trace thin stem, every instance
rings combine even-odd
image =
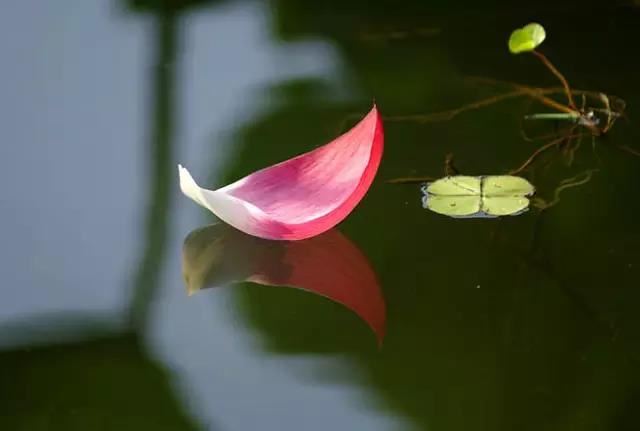
[[[529,96],[536,99],[542,103],[552,108],[579,118],[582,114],[577,110],[565,105],[559,103],[548,97],[544,96],[542,92],[538,89],[517,84],[512,84],[517,88],[521,89],[526,90]],[[580,124],[590,130],[592,134],[598,136],[602,134],[601,130],[593,124],[584,123],[586,124]]]
[[[387,183],[394,184],[409,184],[416,183],[431,182],[436,180],[436,178],[432,177],[423,176],[421,177],[415,176],[417,177],[401,177],[388,180]]]
[[[552,141],[544,145],[536,150],[521,166],[516,169],[509,171],[509,175],[517,174],[521,172],[527,168],[537,157],[547,150],[562,143],[563,140],[568,139],[572,139],[581,135],[577,134],[566,137],[562,137]]]
[[[560,194],[563,190],[583,185],[590,181],[594,172],[598,172],[598,169],[590,169],[571,178],[566,179],[561,182],[554,192],[554,196],[552,201],[544,203],[540,208],[541,210],[545,210],[557,204],[560,200]]]
[[[545,95],[565,92],[565,87],[547,87],[537,88],[509,81],[477,76],[469,76],[465,78],[465,81],[473,83],[491,85],[502,85],[517,88],[527,87],[532,90],[536,90]],[[612,104],[615,99],[615,101],[624,105],[624,101],[618,97],[613,95],[607,95],[597,91],[578,89],[573,88],[571,91],[572,95],[576,95],[585,96],[589,98],[597,99],[602,101],[603,97],[608,99]],[[605,106],[608,106],[605,102]],[[617,111],[623,111],[621,109]]]
[[[527,95],[528,91],[522,89],[518,89],[514,91],[480,100],[463,106],[459,108],[455,109],[428,114],[401,115],[395,116],[385,116],[384,119],[388,121],[411,121],[428,122],[447,121],[452,119],[458,115],[464,112],[477,109],[494,104],[507,99],[515,98]]]
[[[537,113],[535,114],[526,115],[524,119],[531,120],[567,120],[576,121],[581,117],[577,114],[571,113]]]
[[[513,84],[516,88],[521,90],[531,97],[537,100],[547,106],[556,110],[569,114],[580,116],[580,112],[576,109],[559,103],[552,99],[544,95],[546,93],[541,89],[535,88],[517,84]],[[551,92],[547,92],[546,94],[551,94]]]
[[[405,184],[418,183],[431,182],[437,179],[433,177],[429,177],[424,176],[420,177],[405,177],[395,178],[387,181],[388,183],[395,184]],[[459,174],[459,170],[455,166],[453,162],[453,153],[448,153],[445,158],[445,163],[444,172],[445,176],[454,176]]]
[[[453,153],[449,153],[446,155],[445,162],[445,167],[444,171],[446,176],[458,175],[459,174],[459,170],[455,167],[453,160]]]
[[[545,140],[558,137],[562,132],[567,131],[572,132],[575,128],[575,124],[563,129],[563,130],[532,137],[528,136],[522,129],[521,131],[521,135],[525,141],[530,142]]]
[[[635,149],[625,145],[616,147],[622,150],[635,156],[636,156],[640,157],[640,150]]]
[[[535,88],[523,85],[512,83],[507,83],[516,88],[514,91],[480,100],[455,109],[428,114],[420,114],[389,116],[385,116],[383,120],[390,121],[402,121],[435,122],[451,120],[461,113],[481,108],[506,100],[524,96],[528,96],[539,101],[549,107],[558,111],[575,116],[580,116],[579,112],[557,102],[550,98],[545,96],[547,94],[552,94],[565,91],[560,88]]]
[[[567,81],[563,74],[555,67],[545,55],[533,49],[532,53],[540,59],[543,63],[561,82],[568,100],[569,105],[572,109],[577,110],[573,99],[571,90]]]

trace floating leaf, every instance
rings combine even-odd
[[[199,187],[185,168],[179,166],[180,187],[184,194],[211,211],[227,223],[248,234],[268,239],[287,240],[298,240],[312,237],[330,229],[346,218],[364,196],[372,183],[380,162],[383,150],[383,130],[380,116],[375,106],[366,116],[350,130],[326,145],[288,160],[258,171],[218,190],[209,190]]]
[[[248,281],[269,286],[285,286],[299,288],[322,296],[343,305],[355,313],[369,325],[381,343],[385,331],[386,311],[385,302],[375,273],[365,256],[349,239],[334,229],[310,239],[299,241],[269,241],[250,236],[226,225],[220,223],[195,230],[188,235],[183,244],[183,274],[189,295],[205,288],[222,286],[240,281]]]
[[[544,27],[537,23],[531,23],[521,28],[514,30],[511,35],[508,42],[509,49],[511,53],[515,54],[532,51],[544,41],[546,37],[546,33]]]
[[[456,217],[467,216],[481,212],[481,177],[459,176],[442,178],[430,184],[425,190],[429,197],[427,203],[427,207],[435,212]]]
[[[427,185],[423,190],[425,194],[423,201],[423,206],[437,213],[454,217],[494,217],[520,214],[528,209],[529,203],[528,196],[534,193],[535,189],[528,181],[520,177],[512,176],[486,176],[482,177],[462,176],[450,176],[435,181]]]

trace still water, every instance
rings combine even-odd
[[[4,430],[529,430],[636,430],[640,397],[640,200],[635,198],[640,182],[640,158],[628,150],[640,148],[638,62],[633,53],[640,11],[633,3],[602,4],[545,2],[525,8],[491,2],[483,7],[438,2],[171,1],[91,1],[47,2],[7,0],[0,8],[1,100],[0,239],[0,428]],[[271,246],[215,224],[197,238],[210,255],[196,265],[184,264],[183,241],[217,220],[178,192],[176,164],[183,163],[211,189],[331,140],[369,109],[374,98],[385,120],[385,153],[378,176],[365,199],[338,229],[309,243]],[[551,149],[522,174],[537,187],[536,197],[554,206],[500,219],[452,219],[423,209],[421,184],[391,184],[390,179],[412,176],[442,177],[449,159],[463,175],[498,175],[516,168],[549,139],[530,142],[523,137],[523,115],[546,110],[528,98],[515,98],[463,113],[447,121],[424,121],[425,114],[452,109],[510,90],[503,80],[539,87],[559,85],[533,56],[510,56],[505,43],[512,29],[534,20],[544,23],[549,36],[541,48],[576,88],[619,96],[626,101],[628,119],[620,119],[604,138],[585,137],[578,148]],[[345,286],[322,296],[296,289],[264,286],[264,278],[252,277],[257,270],[282,280],[292,274],[284,258],[304,262],[306,272],[293,283],[308,290]],[[526,133],[553,134],[563,124],[540,123]],[[189,293],[186,274],[207,288]]]

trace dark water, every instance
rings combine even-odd
[[[635,49],[640,11],[632,2],[544,2],[529,5],[428,2],[326,2],[143,1],[43,2],[10,0],[0,8],[0,52],[4,53],[0,87],[1,185],[0,428],[4,430],[470,430],[636,430],[640,421],[640,250],[640,158],[619,147],[639,148],[640,68]],[[264,245],[229,232],[208,251],[229,258],[213,271],[220,282],[247,278],[259,258],[285,278],[290,268],[280,266],[283,255],[308,257],[307,264],[367,282],[362,297],[385,302],[386,332],[381,348],[367,323],[343,306],[308,292],[244,282],[187,296],[182,273],[182,242],[190,232],[216,220],[178,192],[176,165],[180,162],[212,188],[329,141],[369,109],[374,98],[385,119],[385,156],[372,189],[331,240],[317,238],[314,248]],[[572,157],[553,148],[523,174],[536,186],[538,197],[551,202],[563,180],[591,173],[586,183],[562,190],[554,207],[500,219],[450,219],[422,209],[420,184],[388,184],[396,176],[444,176],[447,153],[462,174],[500,174],[516,168],[546,141],[528,142],[522,137],[522,116],[549,110],[522,97],[467,112],[447,122],[397,121],[394,117],[445,110],[509,91],[509,87],[468,79],[479,77],[543,87],[558,85],[551,74],[531,55],[510,56],[505,42],[512,29],[533,20],[543,22],[549,35],[542,48],[576,88],[605,92],[625,99],[629,121],[619,120],[605,138],[585,138]],[[359,303],[351,306],[382,332],[380,309]],[[542,123],[535,132],[554,133],[554,124]]]

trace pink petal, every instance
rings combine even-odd
[[[385,301],[375,273],[365,256],[351,241],[335,229],[313,238],[301,241],[268,241],[250,236],[223,224],[215,224],[192,232],[186,237],[183,248],[183,274],[190,294],[205,288],[223,285],[236,281],[247,281],[270,286],[285,286],[299,288],[322,296],[343,305],[355,313],[369,325],[381,343],[385,333],[386,317]]]
[[[375,105],[371,111],[353,128],[331,142],[314,150],[256,172],[218,190],[208,190],[199,187],[185,168],[179,165],[180,183],[183,193],[215,214],[225,222],[248,234],[268,239],[289,240],[298,240],[312,237],[330,229],[342,221],[355,207],[365,195],[373,180],[381,160],[383,149],[383,136],[382,121]]]

